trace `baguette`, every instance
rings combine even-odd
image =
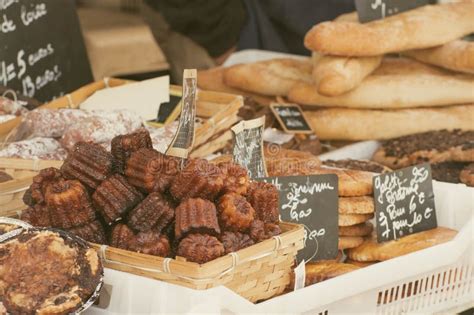
[[[338,56],[322,55],[317,52],[313,52],[313,79],[317,87],[317,90],[320,94],[328,96],[336,96],[347,92],[358,86],[362,80],[376,69],[381,64],[382,56],[368,57],[342,57]],[[334,21],[339,21],[358,22],[358,17],[357,12],[351,12],[337,17]]]
[[[322,56],[314,66],[312,74],[313,74],[313,79],[319,93],[326,96],[337,96],[345,93],[355,88],[380,65],[383,56],[367,57],[349,57],[327,56]]]
[[[373,74],[364,79],[357,88],[342,95],[331,97],[327,97],[318,93],[314,85],[304,83],[296,85],[290,90],[288,97],[290,101],[305,105],[330,107],[369,108],[373,109],[427,107],[474,103],[474,75],[456,75],[449,71],[428,66],[415,61],[401,59],[387,58]]]
[[[313,27],[305,36],[305,45],[308,49],[326,54],[344,56],[375,56],[407,50],[427,48],[442,45],[474,32],[474,1],[464,3],[452,3],[433,5],[428,5],[379,20],[363,24],[353,22],[337,21],[323,22]]]
[[[250,97],[254,99],[258,103],[262,105],[268,105],[275,100],[269,97],[248,92],[233,88],[225,84],[223,78],[224,70],[225,68],[221,67],[217,67],[211,69],[198,71],[198,87],[204,90],[214,91],[239,95]]]
[[[271,96],[286,96],[291,88],[296,84],[301,82],[312,83],[311,73],[312,69],[312,64],[309,58],[301,59],[285,58],[281,58],[246,64],[241,64],[225,69],[224,74],[224,83],[228,86],[246,91]]]
[[[404,52],[403,55],[413,58],[419,61],[442,67],[448,69],[456,71],[474,74],[474,42],[472,42],[461,40],[456,40],[441,46],[419,50],[415,50]]]
[[[408,109],[396,110],[365,110],[333,108],[306,112],[306,115],[313,129],[320,139],[325,140],[349,140],[354,141],[380,139],[388,139],[416,133],[442,129],[451,129],[474,130],[473,117],[474,119],[474,104],[435,108]]]

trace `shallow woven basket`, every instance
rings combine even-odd
[[[289,283],[293,264],[298,251],[304,247],[304,229],[302,225],[283,222],[280,226],[283,234],[252,246],[201,265],[187,261],[180,257],[173,259],[147,255],[114,248],[103,245],[94,245],[102,258],[105,267],[196,289],[201,290],[223,285],[249,300],[255,302],[269,298],[282,293]]]

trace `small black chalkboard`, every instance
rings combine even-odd
[[[426,230],[432,229],[437,227],[437,223],[430,165],[428,163],[402,169],[389,173],[375,176],[373,181],[377,228],[377,238],[378,242],[383,242],[397,239],[404,236]]]
[[[304,114],[299,105],[295,104],[279,104],[275,103],[270,105],[270,107],[276,118],[285,132],[290,133],[296,133],[307,134],[313,133],[311,127],[305,117]]]
[[[305,248],[298,253],[297,259],[300,263],[304,258],[305,262],[322,260],[335,259],[338,253],[338,177],[334,174],[326,174],[324,175],[274,177],[261,178],[257,180],[274,184],[278,188],[280,196],[280,217],[282,221],[292,222],[304,225],[305,229]]]
[[[364,23],[380,19],[406,11],[414,9],[421,6],[429,4],[432,1],[428,0],[355,0],[355,3],[359,18],[360,23]]]
[[[185,69],[183,75],[183,85],[181,113],[178,128],[174,138],[166,152],[167,155],[175,156],[181,158],[187,158],[193,146],[195,133],[196,102],[197,92],[197,71],[194,69]]]
[[[265,164],[263,148],[263,135],[265,119],[265,115],[261,117],[253,120],[241,121],[232,128],[234,135],[233,160],[236,163],[246,168],[248,171],[250,178],[259,178],[267,176],[266,166]]]
[[[19,94],[45,102],[73,91],[93,81],[92,75],[80,28],[75,6],[75,0],[9,0],[0,2],[0,84],[12,89]]]

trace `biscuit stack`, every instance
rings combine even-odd
[[[305,105],[329,107],[309,114],[314,129],[321,139],[361,140],[372,139],[383,139],[431,130],[460,128],[466,130],[473,130],[472,118],[474,112],[474,43],[460,39],[474,31],[474,2],[428,5],[380,20],[359,24],[356,13],[345,14],[334,21],[320,23],[312,28],[305,37],[305,46],[313,52],[313,84],[303,83],[294,86],[288,93],[289,100]],[[395,53],[405,57],[387,57]]]

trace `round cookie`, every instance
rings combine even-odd
[[[341,250],[353,248],[360,246],[364,241],[364,239],[363,237],[359,237],[341,236],[340,235],[338,245],[338,249]]]
[[[339,226],[351,226],[362,223],[371,219],[375,216],[374,215],[373,213],[371,214],[339,214],[339,218],[338,223]]]
[[[370,235],[372,233],[373,229],[373,224],[369,222],[365,222],[363,223],[362,223],[350,226],[340,226],[339,229],[339,236],[359,237],[366,236]]]
[[[369,196],[358,196],[354,197],[339,197],[339,214],[369,214],[374,213],[375,209],[373,197]]]

